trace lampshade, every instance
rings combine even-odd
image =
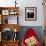
[[[17,29],[15,27],[14,32],[17,32]]]

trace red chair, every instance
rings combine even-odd
[[[38,41],[37,36],[33,29],[32,28],[28,28],[24,35],[24,37],[22,39],[21,46],[27,46],[27,43],[26,45],[25,40],[33,36],[36,38],[38,42],[37,43],[35,46],[41,46],[40,42]]]

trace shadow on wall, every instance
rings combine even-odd
[[[31,28],[35,31],[40,42],[43,43],[43,31],[41,26],[21,26],[20,28],[19,37],[20,43],[22,39],[25,32],[28,28]]]

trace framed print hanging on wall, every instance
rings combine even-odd
[[[28,21],[33,21],[37,20],[37,8],[35,7],[26,7],[25,10],[25,20]]]

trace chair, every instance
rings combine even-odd
[[[23,38],[22,38],[21,46],[27,46],[28,45],[28,46],[31,46],[32,45],[33,46],[33,43],[29,42],[29,41],[32,41],[33,42],[32,40],[33,39],[32,37],[36,38],[37,44],[34,45],[34,46],[41,46],[40,42],[39,42],[39,40],[37,39],[37,35],[32,28],[28,28],[26,31]],[[28,43],[30,43],[28,44]],[[32,38],[32,39],[31,38]],[[30,45],[29,45],[30,44]]]

